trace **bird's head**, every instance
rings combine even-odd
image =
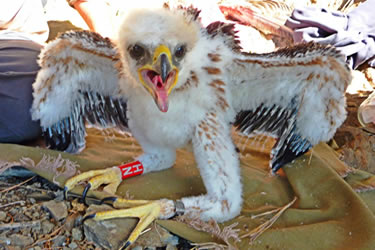
[[[169,97],[173,91],[184,79],[186,74],[186,65],[189,64],[189,54],[192,50],[197,42],[200,30],[199,23],[195,20],[198,14],[194,17],[183,10],[178,10],[174,11],[163,8],[155,10],[144,10],[146,9],[135,10],[125,18],[119,32],[119,47],[123,61],[133,78],[151,95],[160,111],[164,112],[168,112]]]

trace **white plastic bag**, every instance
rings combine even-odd
[[[358,110],[358,119],[363,128],[367,131],[373,133],[375,133],[375,91],[370,95],[369,95],[367,99],[361,104]]]

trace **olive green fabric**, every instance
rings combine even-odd
[[[272,217],[273,214],[253,219],[251,216],[284,206],[297,197],[296,202],[281,215],[272,226],[249,245],[250,238],[244,238],[239,242],[230,241],[234,246],[241,249],[375,249],[375,191],[373,191],[375,184],[374,176],[366,172],[350,169],[338,159],[334,151],[325,144],[318,145],[309,153],[284,167],[282,171],[276,175],[271,175],[268,166],[270,143],[247,140],[234,134],[236,143],[241,152],[241,167],[244,203],[241,215],[234,219],[220,225],[222,228],[237,222],[240,236],[245,234]],[[109,167],[130,161],[141,153],[141,149],[132,137],[115,134],[109,136],[90,128],[88,133],[86,149],[80,154],[74,155],[38,148],[7,144],[0,144],[0,161],[19,162],[22,157],[31,158],[36,164],[46,155],[57,157],[60,153],[63,159],[68,159],[78,164],[81,172],[89,170]],[[179,150],[175,166],[170,169],[131,178],[124,181],[119,188],[118,195],[123,196],[127,194],[137,199],[154,199],[165,198],[176,199],[186,196],[202,194],[205,190],[191,152]],[[220,240],[205,233],[199,232],[180,222],[169,220],[157,222],[172,232],[195,242],[213,242],[224,243]],[[31,170],[52,181],[56,173],[45,168],[32,167]],[[68,176],[60,176],[56,178],[62,188]],[[95,191],[92,195],[104,197],[103,193]],[[82,192],[81,187],[73,191]]]

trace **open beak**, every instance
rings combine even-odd
[[[142,83],[149,92],[153,96],[154,100],[160,111],[164,112],[168,112],[168,97],[171,91],[176,84],[178,79],[178,69],[173,65],[170,50],[165,45],[161,45],[156,48],[154,52],[152,64],[148,64],[142,67],[138,71],[139,77]]]

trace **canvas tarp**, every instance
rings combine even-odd
[[[296,197],[295,203],[283,212],[271,227],[266,230],[249,245],[250,238],[246,237],[237,242],[231,239],[230,243],[237,248],[244,249],[375,249],[375,190],[375,178],[370,174],[362,171],[351,169],[339,160],[336,154],[330,147],[323,143],[313,148],[310,152],[284,167],[282,172],[272,176],[268,165],[270,144],[262,141],[248,140],[234,134],[235,141],[241,152],[241,170],[243,186],[243,207],[241,215],[230,221],[219,225],[223,228],[237,222],[236,229],[240,229],[238,236],[246,235],[252,230],[271,218],[274,214],[253,218],[252,216],[285,206]],[[143,151],[132,137],[115,134],[108,135],[93,129],[89,129],[86,149],[78,155],[73,155],[42,148],[9,144],[0,144],[0,161],[28,166],[31,170],[63,187],[67,178],[74,173],[74,167],[77,172],[109,167],[131,161]],[[120,185],[117,194],[121,196],[130,195],[137,199],[156,199],[163,198],[178,199],[185,196],[204,194],[205,190],[191,152],[179,149],[176,164],[170,169],[127,179]],[[223,242],[207,233],[196,231],[184,223],[173,220],[160,220],[156,222],[175,234],[195,242]],[[52,159],[67,160],[76,164],[70,164],[70,172],[66,166],[55,169],[37,164],[48,156]],[[106,197],[103,192],[93,192],[98,197]],[[74,192],[82,193],[82,187],[77,187]]]

